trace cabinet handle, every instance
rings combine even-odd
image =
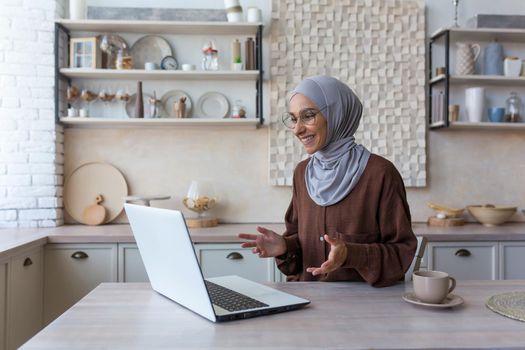
[[[28,257],[24,260],[23,266],[29,266],[33,264],[32,260]]]
[[[240,253],[236,252],[232,252],[228,254],[226,258],[232,260],[239,260],[243,259],[243,257]]]
[[[85,252],[81,251],[75,251],[71,256],[71,258],[79,260],[88,258],[88,256]]]
[[[467,257],[471,255],[471,252],[469,250],[465,249],[459,249],[459,250],[455,252],[455,255],[461,257]]]

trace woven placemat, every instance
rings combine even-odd
[[[493,311],[504,316],[517,320],[525,322],[525,291],[520,291],[518,292],[512,292],[495,295],[489,298],[486,302],[486,306]]]

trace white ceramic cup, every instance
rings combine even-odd
[[[85,19],[86,17],[86,0],[69,0],[69,5],[70,19],[75,20]]]
[[[193,64],[189,64],[185,63],[184,65],[183,63],[181,67],[183,71],[192,71],[196,69],[195,65]]]
[[[68,117],[76,117],[78,116],[77,109],[73,107],[69,107],[71,108],[68,108],[68,112],[67,113]]]
[[[520,74],[522,66],[522,60],[517,58],[506,58],[504,61],[504,74],[505,76],[514,77],[518,77]]]
[[[242,12],[228,12],[227,15],[228,22],[241,22],[243,21],[243,17]]]
[[[262,22],[262,13],[260,8],[256,7],[249,7],[247,11],[247,22],[258,23],[258,22]]]
[[[144,67],[144,69],[149,71],[152,70],[156,70],[156,63],[152,62],[145,62]]]
[[[88,116],[88,112],[87,109],[83,108],[82,108],[80,109],[79,110],[79,116],[82,117],[86,117]]]
[[[453,291],[456,285],[456,280],[445,272],[437,271],[429,271],[421,270],[413,273],[413,286],[416,297],[420,300],[425,303],[439,304]]]
[[[481,122],[485,109],[484,110],[485,98],[485,89],[481,87],[472,87],[474,88],[469,88],[465,90],[465,102],[467,115],[469,122]]]

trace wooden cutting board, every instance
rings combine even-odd
[[[465,220],[462,218],[445,218],[443,219],[435,217],[429,217],[427,223],[430,226],[448,227],[453,226],[461,226],[465,224]]]
[[[106,211],[105,207],[101,204],[103,201],[103,195],[98,195],[95,200],[95,203],[89,206],[84,210],[83,215],[83,219],[85,224],[92,225],[99,225],[105,222],[106,215]]]

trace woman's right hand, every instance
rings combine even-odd
[[[257,231],[262,234],[261,235],[242,233],[238,234],[239,238],[248,240],[248,242],[241,243],[241,247],[246,248],[252,248],[252,252],[255,254],[259,254],[259,257],[274,257],[282,255],[286,253],[287,249],[285,239],[280,235],[274,232],[263,227],[256,227]]]

